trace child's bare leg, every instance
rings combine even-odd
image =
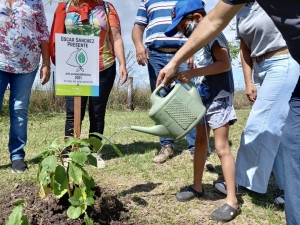
[[[197,129],[197,133],[195,142],[194,159],[194,180],[193,187],[196,191],[201,192],[202,192],[202,181],[204,166],[206,159],[206,150],[208,145],[206,135],[205,126],[197,126],[196,129]],[[209,129],[208,132],[206,133],[209,133]]]
[[[238,202],[236,197],[235,176],[235,162],[232,153],[231,153],[228,141],[229,129],[229,125],[227,122],[227,124],[221,127],[214,130],[215,148],[221,162],[222,169],[226,184],[227,191],[227,195],[226,202],[228,204],[232,207],[236,209],[238,208]]]

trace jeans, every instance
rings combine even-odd
[[[296,83],[299,77],[299,65],[292,59],[290,55],[280,55],[264,60],[259,63],[253,62],[254,72],[253,76],[255,84],[257,87],[257,98],[249,115],[246,126],[241,136],[240,146],[237,154],[236,165],[236,183],[253,191],[260,193],[266,193],[270,175],[273,168],[280,189],[284,188],[284,181],[282,157],[282,148],[279,149],[282,133],[289,110],[288,103]]]
[[[104,130],[106,108],[110,92],[113,86],[116,74],[116,63],[114,65],[104,70],[99,73],[99,96],[81,96],[81,123],[84,118],[87,102],[89,102],[88,106],[90,127],[89,128],[89,133],[97,132],[98,133],[103,134]],[[73,129],[74,131],[74,97],[67,96],[69,97],[65,97],[66,103],[66,113],[65,134],[66,137],[74,136]]]
[[[166,66],[168,62],[172,59],[175,54],[176,53],[166,53],[158,51],[152,49],[148,49],[149,57],[148,68],[151,91],[153,92],[155,90],[156,86],[156,81],[160,70]],[[193,128],[186,136],[186,137],[188,144],[188,150],[192,153],[194,152],[194,148],[196,135],[196,128]],[[170,138],[166,138],[160,137],[160,142],[162,146],[170,145],[173,149],[174,145],[174,140]],[[187,70],[187,68],[186,63],[184,63],[180,66],[179,71]],[[164,91],[167,92],[169,88],[170,87],[166,87]]]
[[[28,114],[28,110],[31,92],[32,86],[37,72],[37,68],[32,73],[16,74],[0,71],[0,110],[2,109],[2,105],[4,94],[8,84],[10,84],[9,111],[10,109],[10,124],[9,139],[8,148],[10,152],[10,157],[11,161],[13,161],[25,158],[25,153],[24,148],[26,144],[27,140],[27,132]]]

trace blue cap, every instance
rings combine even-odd
[[[185,16],[192,12],[197,10],[204,9],[202,2],[202,0],[179,0],[175,5],[171,11],[172,23],[167,29],[165,32],[165,35],[169,37],[171,37],[175,35],[178,31],[176,27],[178,27],[177,26]]]

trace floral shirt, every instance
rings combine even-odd
[[[11,8],[7,0],[0,0],[0,70],[12,73],[29,73],[35,70],[38,66],[40,61],[41,51],[40,44],[41,46],[41,41],[45,41],[49,42],[49,35],[42,0],[16,0]]]

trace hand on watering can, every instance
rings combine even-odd
[[[189,82],[192,78],[190,71],[186,70],[187,71],[183,71],[178,73],[177,74],[176,78],[183,83],[185,83]]]
[[[175,77],[177,77],[173,75],[176,74],[178,70],[180,65],[178,65],[171,60],[159,73],[158,77],[157,78],[156,87],[160,85],[163,87],[166,86],[171,85],[171,83],[175,81]]]

